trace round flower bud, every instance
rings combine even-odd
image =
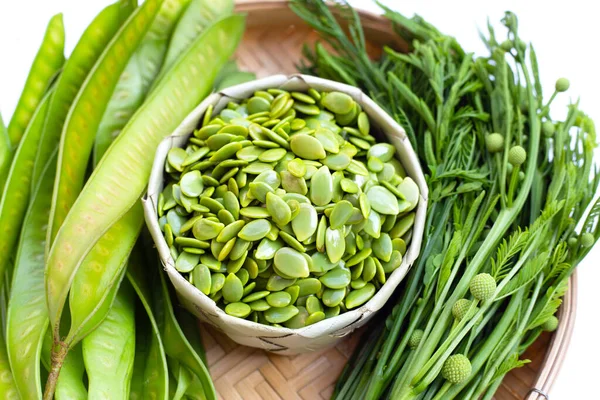
[[[471,280],[470,285],[470,291],[474,298],[483,301],[490,299],[493,295],[496,289],[496,281],[490,274],[486,273],[482,273],[477,275]]]
[[[464,381],[471,375],[472,369],[471,363],[467,357],[461,354],[457,354],[449,357],[445,362],[442,369],[442,375],[444,379],[453,384],[458,384]]]
[[[557,329],[559,321],[557,317],[556,316],[552,316],[546,320],[541,326],[544,331],[551,332],[555,331]]]
[[[471,305],[471,300],[465,299],[464,298],[456,301],[452,308],[452,313],[455,319],[459,321],[463,319],[466,315]],[[475,310],[468,316],[469,320],[473,316],[477,309],[473,309]]]
[[[570,83],[568,79],[564,78],[559,78],[556,82],[555,84],[555,88],[557,92],[564,92],[568,90],[570,86]]]
[[[504,138],[501,134],[497,133],[491,133],[485,137],[485,140],[487,149],[490,153],[494,153],[502,151],[504,147]]]
[[[412,334],[409,339],[409,340],[408,344],[411,349],[416,349],[419,345],[424,335],[424,331],[419,329],[416,329]]]
[[[508,158],[509,163],[515,166],[518,166],[524,163],[526,159],[527,154],[524,148],[520,146],[517,145],[512,147],[509,151]]]
[[[591,233],[588,232],[581,235],[581,243],[582,247],[587,248],[591,247],[594,245],[595,241],[594,235]]]
[[[554,135],[555,131],[555,126],[553,122],[549,120],[547,120],[543,122],[542,127],[542,131],[545,137],[551,137]]]
[[[512,41],[507,39],[508,40],[503,41],[500,45],[501,48],[505,51],[510,51],[513,47],[513,43]]]
[[[578,241],[576,237],[572,237],[568,239],[567,243],[569,247],[573,248],[577,246],[578,245]]]
[[[523,171],[519,171],[518,176],[519,181],[523,181],[525,178],[525,173]]]

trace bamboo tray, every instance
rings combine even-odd
[[[202,333],[206,348],[209,367],[219,395],[223,400],[298,399],[311,400],[328,399],[333,391],[335,383],[347,360],[360,339],[360,331],[350,335],[336,346],[323,351],[288,357],[238,345],[211,327],[201,325]],[[297,73],[296,66],[301,57],[303,43],[316,41],[319,37],[289,10],[285,0],[240,0],[236,7],[238,11],[247,13],[247,30],[236,56],[243,69],[254,72],[260,77],[280,73]],[[512,371],[505,379],[495,398],[499,400],[512,400],[516,399],[539,400],[545,399],[558,373],[569,343],[575,316],[576,296],[576,279],[573,275],[561,312],[559,329],[553,335],[545,334],[524,354],[533,362],[520,369]],[[386,20],[375,14],[360,12],[372,56],[377,57],[377,49],[386,44],[399,49],[407,48],[393,33],[391,26]]]

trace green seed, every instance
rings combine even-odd
[[[287,152],[285,149],[281,148],[273,148],[275,149],[270,149],[263,152],[258,158],[259,161],[267,163],[278,161],[282,159],[286,154]]]
[[[291,149],[298,157],[309,160],[316,160],[325,158],[326,154],[322,144],[315,138],[311,136],[303,134],[297,134],[292,136],[290,140],[290,145]]]
[[[275,323],[280,324],[286,322],[299,313],[299,309],[294,306],[289,305],[289,306],[278,308],[270,308],[264,312],[264,316],[267,321],[271,323]]]
[[[370,299],[372,298],[375,293],[376,289],[374,285],[369,283],[360,289],[354,290],[347,294],[345,301],[345,305],[347,309],[352,309],[360,306],[366,303]]]
[[[341,188],[344,192],[353,194],[358,193],[359,189],[358,185],[353,181],[352,180],[347,178],[343,178],[340,182],[340,184]]]
[[[304,195],[308,192],[308,188],[306,184],[305,178],[300,178],[293,175],[287,171],[282,171],[280,172],[282,183],[282,188],[288,192]]]
[[[225,312],[230,315],[235,317],[242,318],[246,318],[252,311],[251,307],[248,304],[240,302],[234,302],[229,304],[225,308]]]
[[[217,237],[219,233],[224,229],[224,224],[206,219],[200,219],[194,224],[193,229],[193,234],[196,239],[201,240],[210,240]]]
[[[368,283],[363,280],[364,279],[358,278],[354,280],[352,280],[350,285],[352,289],[359,289],[363,287]]]
[[[340,289],[344,288],[350,284],[351,280],[351,272],[347,269],[338,267],[328,272],[324,275],[319,278],[319,279],[323,285],[331,289]]]
[[[220,250],[219,250],[217,258],[220,261],[224,261],[227,257],[234,246],[237,238],[233,238],[224,244]],[[217,243],[216,240],[215,243]]]
[[[323,291],[322,301],[325,306],[330,307],[334,307],[339,305],[343,301],[346,294],[346,288],[338,289],[330,289],[328,288]]]
[[[227,263],[226,270],[229,273],[237,273],[242,267],[245,263],[248,255],[248,251],[246,251],[242,256],[235,260],[231,260]],[[218,257],[219,260],[222,257]],[[223,251],[222,249],[221,252]]]
[[[379,143],[372,146],[371,147],[368,152],[367,155],[368,158],[373,157],[380,159],[381,161],[385,163],[391,160],[395,154],[396,150],[394,146],[388,143]]]
[[[298,158],[296,158],[288,162],[287,166],[287,170],[294,176],[298,178],[302,178],[306,173],[306,166],[303,160]]]
[[[270,308],[269,304],[264,299],[260,299],[249,303],[250,308],[254,311],[262,312],[263,311],[269,310]]]
[[[298,285],[293,285],[285,289],[285,293],[286,291],[289,295],[290,293],[290,304],[294,304],[299,296],[299,293],[300,289]]]
[[[303,203],[298,206],[300,210],[297,215],[292,221],[292,228],[296,237],[298,241],[303,242],[312,236],[316,231],[318,223],[318,218],[317,213],[314,207],[309,204]]]
[[[283,247],[276,252],[274,259],[274,266],[276,270],[286,276],[296,278],[304,278],[309,276],[309,267],[306,259],[297,251],[291,248]]]
[[[401,195],[403,199],[409,202],[410,206],[407,211],[414,209],[418,203],[419,199],[419,189],[417,185],[411,178],[407,177],[397,186],[398,191]]]
[[[325,246],[327,253],[327,255],[331,263],[338,263],[344,255],[345,249],[345,238],[344,234],[343,229],[334,229],[328,228],[326,231]]]
[[[312,262],[310,269],[311,272],[318,274],[322,274],[327,272],[338,266],[339,262],[335,263],[331,262],[329,258],[324,253],[316,252],[311,256]]]
[[[305,327],[305,323],[308,316],[308,312],[307,312],[305,307],[301,306],[296,306],[299,311],[296,315],[284,323],[284,325],[288,328],[293,329],[297,329]]]
[[[267,209],[262,207],[246,207],[241,209],[240,210],[240,215],[241,215],[248,218],[257,219],[267,218],[271,217]]]
[[[249,184],[250,193],[254,198],[258,200],[262,203],[266,203],[266,195],[269,193],[273,193],[274,189],[269,185],[263,182],[256,182],[256,181]]]
[[[291,301],[291,295],[288,293],[284,291],[279,291],[281,292],[277,292],[269,294],[266,298],[267,303],[272,307],[284,307],[290,305]]]
[[[288,233],[283,231],[279,231],[279,237],[288,245],[294,249],[302,253],[303,253],[307,250],[306,249],[298,240]]]
[[[333,307],[326,307],[324,311],[325,316],[326,320],[327,318],[331,318],[339,315],[340,313],[340,305]]]
[[[339,153],[340,149],[340,144],[338,140],[339,136],[334,133],[328,129],[320,128],[316,130],[314,135],[316,139],[320,142],[325,150],[330,153],[335,154]]]
[[[225,281],[222,291],[223,297],[227,302],[232,303],[237,302],[241,300],[243,296],[243,285],[240,279],[233,273],[229,273]]]
[[[247,104],[248,112],[251,114],[259,113],[267,111],[269,111],[271,107],[271,103],[267,99],[260,97],[255,96],[249,99]]]
[[[208,268],[214,271],[220,271],[222,266],[222,263],[210,254],[204,254],[200,256],[200,262],[203,264],[207,265]]]
[[[179,272],[183,273],[187,273],[192,271],[198,264],[200,260],[200,256],[196,254],[191,254],[186,252],[182,252],[177,258],[175,263],[175,267]]]
[[[168,151],[167,157],[167,161],[171,167],[172,167],[177,171],[182,172],[182,165],[188,155],[184,149],[180,148],[173,148]]]
[[[371,255],[372,251],[372,249],[368,247],[364,247],[366,248],[363,248],[356,254],[349,259],[347,260],[346,265],[348,267],[355,265],[364,260]],[[361,236],[357,236],[357,244],[358,242],[358,238]]]
[[[311,180],[310,198],[315,205],[319,206],[323,206],[328,204],[331,202],[333,194],[333,182],[331,172],[327,166],[322,166],[313,176]]]
[[[395,196],[387,189],[381,186],[372,186],[367,192],[367,197],[369,201],[371,208],[381,214],[392,215],[396,215],[399,213],[398,202]]]
[[[224,227],[220,232],[216,238],[217,242],[225,243],[236,237],[241,230],[245,226],[245,221],[241,220],[238,220]],[[224,211],[224,209],[219,212]]]
[[[206,295],[208,295],[211,293],[212,283],[210,271],[207,266],[203,264],[198,264],[194,269],[191,274],[193,279],[194,286],[200,290],[200,291]]]
[[[365,112],[361,112],[358,116],[358,122],[357,122],[359,130],[360,131],[362,135],[368,135],[370,131],[370,126],[368,117]]]
[[[309,315],[306,319],[305,323],[307,327],[308,326],[314,324],[321,321],[325,319],[325,315],[323,311],[319,311]]]
[[[255,292],[246,296],[241,300],[245,303],[250,303],[260,299],[264,298],[270,294],[270,292],[265,290],[266,291],[261,291]]]
[[[315,104],[316,102],[314,98],[304,93],[298,92],[292,92],[291,95],[294,98],[302,102],[309,104]]]
[[[335,205],[333,209],[329,218],[330,220],[330,225],[331,229],[336,229],[344,225],[351,217],[353,212],[353,208],[352,204],[348,201],[342,200]]]
[[[288,287],[293,285],[296,283],[296,279],[287,279],[277,275],[271,275],[268,279],[268,281],[266,285],[266,289],[271,292],[281,291]]]
[[[398,220],[392,229],[389,233],[390,237],[397,238],[402,236],[413,226],[416,213],[412,212]]]
[[[281,225],[285,225],[289,223],[291,219],[291,210],[287,203],[281,198],[273,193],[267,193],[266,198],[266,207],[272,219],[276,224]]]
[[[385,262],[389,262],[392,256],[393,247],[392,243],[392,239],[390,237],[387,233],[382,233],[380,237],[374,240],[372,248],[374,255],[380,259]]]
[[[301,279],[296,282],[296,284],[299,288],[299,292],[298,297],[302,297],[315,294],[321,290],[322,284],[318,279],[314,278],[304,278],[306,279]]]
[[[280,240],[271,240],[267,238],[263,238],[256,250],[255,258],[261,260],[269,260],[274,258],[276,252],[283,247],[283,242]]]
[[[184,195],[191,197],[198,197],[203,192],[204,186],[201,174],[199,171],[190,171],[182,176],[180,183],[181,190]]]
[[[271,225],[268,220],[264,219],[256,219],[246,224],[238,234],[238,237],[242,239],[250,242],[259,240],[265,237],[269,232],[271,228]]]
[[[313,295],[309,295],[306,300],[306,308],[309,313],[310,314],[324,310],[318,298]]]
[[[242,285],[246,285],[248,283],[249,277],[247,270],[243,269],[241,269],[235,273],[242,283]],[[244,292],[243,296],[245,296],[250,292],[246,293],[246,288],[244,288]]]
[[[225,282],[225,275],[221,273],[213,273],[211,277],[211,285],[209,295],[213,295],[220,291],[223,287]]]
[[[390,259],[381,263],[382,265],[383,270],[386,274],[390,274],[391,273],[401,265],[402,261],[402,255],[399,251],[395,250],[391,252]],[[374,251],[377,256],[375,249],[374,247]]]
[[[265,151],[259,147],[253,146],[249,146],[241,149],[236,153],[236,157],[241,160],[244,160],[248,162],[252,162],[258,160],[259,156]]]
[[[348,95],[344,93],[338,92],[329,92],[321,101],[322,105],[330,111],[336,114],[345,114],[350,112],[353,108],[355,103],[353,99]]]

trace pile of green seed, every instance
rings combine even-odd
[[[241,104],[231,102],[217,116],[210,107],[202,120],[202,127],[194,132],[185,148],[174,148],[169,151],[165,167],[167,182],[158,204],[159,221],[178,271],[202,292],[213,300],[230,315],[269,325],[300,328],[360,306],[369,300],[400,264],[410,238],[419,196],[418,188],[395,157],[395,148],[387,143],[376,143],[367,115],[350,96],[339,92],[320,93],[312,88],[306,93],[270,89],[257,92]]]

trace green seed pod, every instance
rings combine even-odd
[[[446,360],[442,369],[442,375],[444,379],[453,384],[458,384],[464,381],[471,375],[472,369],[471,363],[467,357],[461,354],[456,354],[451,356]]]
[[[491,153],[496,153],[502,151],[504,147],[504,138],[501,134],[497,133],[492,133],[488,135],[487,135],[485,139],[487,150]]]
[[[551,316],[541,325],[542,329],[547,332],[552,332],[556,330],[558,326],[559,321],[557,317],[555,316]]]
[[[508,52],[509,51],[513,48],[513,43],[512,41],[507,39],[500,44],[500,48],[504,49],[503,50]]]
[[[471,305],[471,300],[465,299],[464,298],[457,301],[452,308],[452,313],[455,319],[459,321],[466,317],[467,313]],[[477,310],[477,307],[468,315],[468,319],[472,318],[472,317]]]
[[[470,291],[474,298],[483,301],[490,299],[493,295],[496,289],[496,281],[490,274],[482,273],[477,275],[471,280],[470,285]]]
[[[424,335],[424,331],[419,329],[416,329],[412,334],[409,339],[409,340],[408,344],[411,349],[416,349],[420,343]]]
[[[508,162],[514,166],[518,166],[523,164],[526,160],[527,154],[524,148],[518,145],[514,145],[509,151],[508,158]]]
[[[587,248],[591,247],[594,245],[595,241],[594,235],[591,233],[588,232],[581,235],[581,243],[582,247]]]
[[[557,92],[564,92],[568,90],[570,86],[570,83],[568,79],[566,78],[560,78],[556,81],[555,86],[555,88]]]
[[[554,135],[555,131],[555,126],[553,122],[549,120],[547,120],[543,122],[542,127],[542,131],[545,137],[551,137]]]

